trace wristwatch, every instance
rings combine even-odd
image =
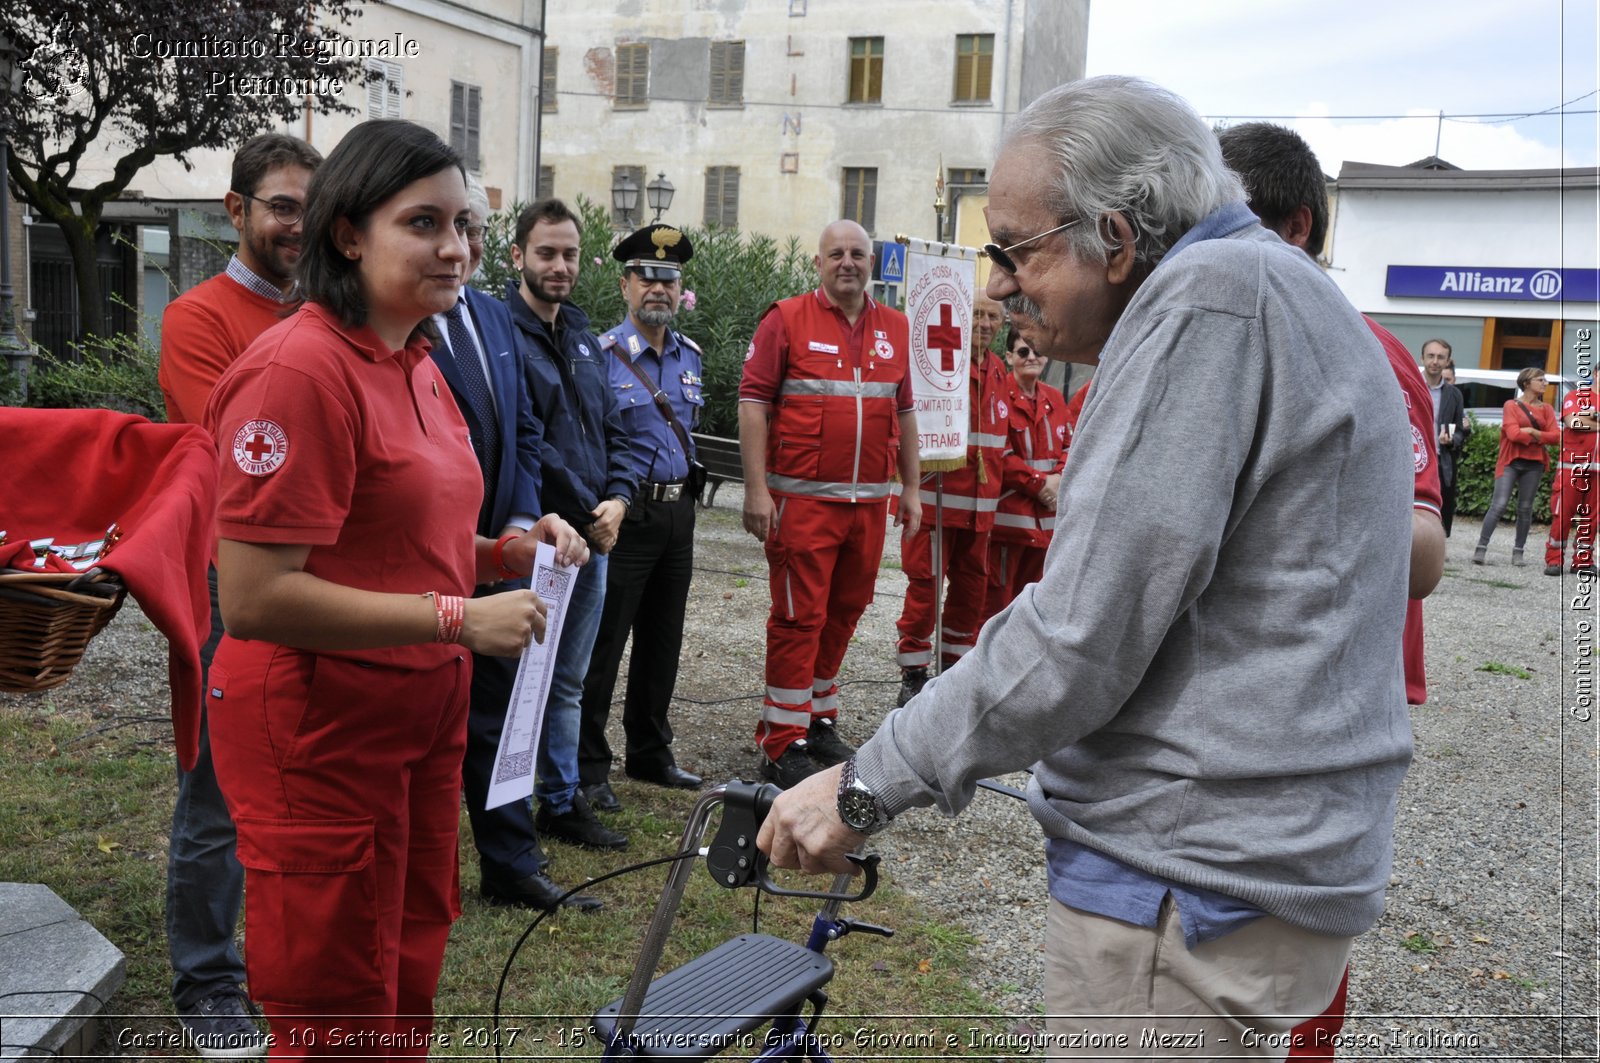
[[[844,762],[837,795],[838,814],[844,824],[859,833],[871,835],[887,827],[894,817],[887,814],[878,798],[856,775],[855,758],[851,757]]]

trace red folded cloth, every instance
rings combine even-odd
[[[69,573],[79,572],[69,562],[54,553],[46,552],[43,557],[36,556],[28,538],[15,542],[0,543],[0,569],[9,569],[34,572]],[[17,531],[10,529],[0,529],[15,537]]]
[[[211,631],[206,573],[212,548],[218,461],[210,435],[199,426],[154,424],[141,417],[104,410],[43,410],[0,407],[0,454],[5,455],[5,473],[0,485],[0,527],[12,536],[50,537],[60,544],[98,540],[114,522],[122,535],[98,565],[119,575],[147,617],[168,640],[172,715],[178,759],[186,770],[193,767],[198,749],[202,689],[199,650]]]

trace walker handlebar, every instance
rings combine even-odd
[[[798,897],[841,902],[856,902],[870,897],[877,887],[879,855],[847,854],[847,859],[861,869],[865,879],[861,890],[854,894],[835,891],[790,889],[776,885],[767,874],[768,860],[754,844],[761,825],[781,790],[773,784],[733,781],[723,787],[723,811],[720,828],[707,851],[706,863],[713,880],[723,887],[733,889],[752,885],[774,896]]]

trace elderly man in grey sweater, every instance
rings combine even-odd
[[[1033,103],[1010,127],[990,179],[988,295],[1004,301],[1023,339],[1050,357],[1099,365],[1059,491],[1063,514],[1041,580],[985,626],[976,648],[886,722],[852,759],[781,796],[759,837],[776,864],[817,872],[848,868],[842,856],[907,808],[932,805],[954,815],[970,801],[979,778],[1032,765],[1029,804],[1046,837],[1050,889],[1045,998],[1052,1054],[1067,1057],[1285,1056],[1301,1019],[1321,1013],[1335,994],[1353,938],[1377,921],[1391,864],[1396,794],[1412,752],[1399,649],[1406,599],[1412,487],[1404,401],[1382,351],[1356,311],[1311,260],[1258,225],[1207,127],[1181,99],[1136,78],[1095,78],[1059,87]]]

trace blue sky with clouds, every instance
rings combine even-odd
[[[1341,0],[1335,3],[1294,0],[1092,0],[1087,65],[1089,74],[1119,73],[1145,76],[1181,94],[1208,119],[1271,117],[1302,132],[1330,175],[1346,161],[1401,165],[1435,153],[1470,170],[1597,165],[1597,9],[1596,0]],[[1520,115],[1549,110],[1578,97],[1566,113],[1513,120],[1469,115]]]

